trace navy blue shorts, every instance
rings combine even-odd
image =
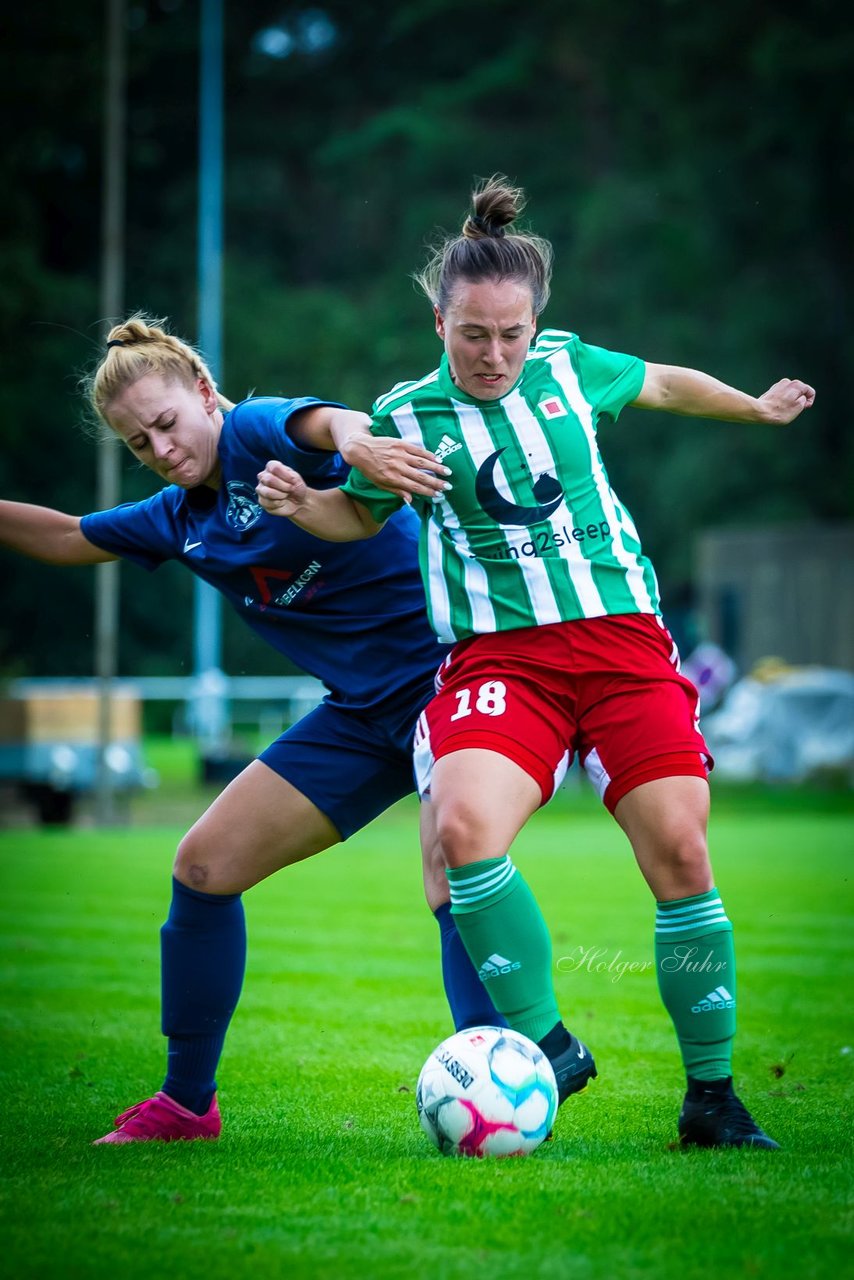
[[[431,680],[412,697],[402,700],[384,714],[360,713],[323,703],[301,719],[261,753],[259,759],[308,798],[330,820],[344,839],[362,828],[399,799],[415,790],[411,742],[417,718],[433,691]]]

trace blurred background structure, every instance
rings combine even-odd
[[[383,0],[238,4],[224,0],[224,233],[222,346],[214,355],[226,395],[311,393],[367,408],[378,393],[436,363],[439,353],[427,305],[411,283],[433,234],[460,226],[473,178],[501,170],[527,189],[531,225],[556,245],[555,285],[544,323],[574,329],[586,340],[660,361],[699,367],[757,394],[781,376],[801,376],[819,390],[815,408],[786,430],[716,424],[631,412],[600,432],[605,462],[660,574],[665,613],[685,652],[706,637],[727,646],[725,592],[741,599],[738,663],[744,670],[766,646],[745,629],[750,608],[782,609],[772,651],[785,661],[851,665],[850,625],[844,640],[840,546],[850,547],[854,446],[848,401],[851,354],[852,63],[854,28],[836,1],[699,7],[684,0],[538,0],[522,9],[512,0]],[[44,0],[37,15],[18,5],[5,18],[2,277],[0,362],[5,408],[0,473],[1,494],[81,513],[96,506],[97,451],[82,429],[78,377],[99,355],[105,322],[99,290],[107,4],[93,0],[75,8]],[[170,317],[175,330],[193,340],[206,332],[198,310],[200,5],[184,0],[128,0],[124,307]],[[3,554],[0,677],[83,676],[93,672],[93,572],[41,567]],[[193,668],[193,582],[175,565],[150,575],[129,567],[122,572],[118,671],[125,677],[189,675]],[[222,667],[228,675],[293,674],[232,616],[223,617]],[[813,625],[807,649],[783,618],[792,590],[790,525],[811,559],[798,573],[828,624]],[[120,496],[140,498],[157,482],[125,456]],[[757,575],[779,581],[771,596],[757,594]]]
[[[771,654],[791,664],[824,664],[854,672],[854,524],[795,523],[747,528],[729,528],[703,532],[698,539],[696,568],[697,608],[708,638],[729,654],[738,668],[746,672]]]

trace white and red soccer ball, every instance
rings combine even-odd
[[[550,1061],[535,1043],[510,1029],[484,1026],[458,1032],[441,1043],[430,1055],[420,1073],[416,1093],[417,1109],[422,1129],[443,1154],[480,1157],[531,1154],[550,1133],[558,1106],[557,1086]]]

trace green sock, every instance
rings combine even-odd
[[[706,893],[682,899],[657,903],[655,938],[656,966],[661,997],[673,1021],[687,1074],[699,1080],[712,1080],[731,1075],[732,1044],[736,1026],[735,1004],[736,988],[732,925],[727,917],[717,890],[713,888]]]
[[[506,1018],[511,1028],[535,1041],[542,1039],[560,1019],[552,979],[552,954],[550,936],[535,898],[509,856],[504,856],[446,870],[450,886],[451,908],[459,934],[470,957],[497,1008]]]

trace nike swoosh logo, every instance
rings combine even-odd
[[[580,1046],[577,1052],[577,1057],[582,1060],[585,1056],[585,1050],[583,1046]]]
[[[185,554],[186,553],[202,545],[201,540],[192,543],[188,540],[186,540],[183,549]]]

